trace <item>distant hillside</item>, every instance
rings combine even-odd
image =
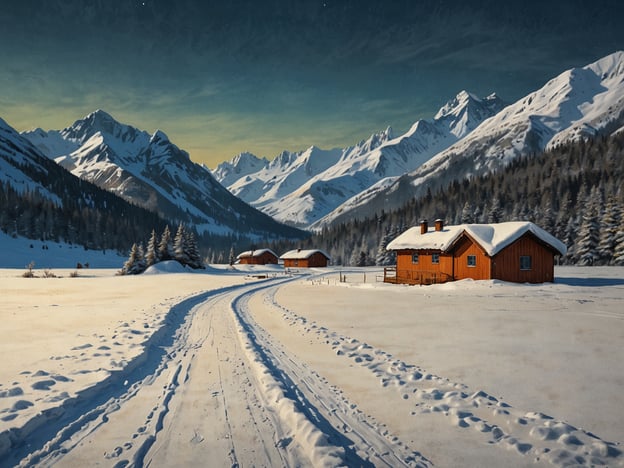
[[[101,110],[97,110],[60,131],[38,129],[21,134],[41,152],[77,176],[117,195],[125,200],[159,214],[162,218],[192,225],[199,234],[210,236],[254,238],[258,239],[301,238],[305,233],[280,223],[234,196],[216,181],[208,169],[192,161],[188,153],[171,142],[165,133],[159,130],[151,134],[117,121],[109,114]]]
[[[313,146],[304,151],[295,153],[285,151],[271,161],[246,153],[236,156],[232,161],[221,163],[213,172],[216,178],[233,193],[250,204],[282,222],[303,228],[307,228],[340,206],[350,198],[372,187],[380,188],[389,185],[398,177],[417,168],[436,154],[468,135],[485,120],[500,111],[506,105],[495,93],[484,98],[462,91],[442,107],[433,119],[423,119],[416,121],[408,131],[399,135],[394,135],[391,127],[375,134],[353,146],[341,149],[324,150]]]
[[[13,237],[64,242],[80,245],[87,249],[111,249],[126,252],[133,243],[149,238],[152,228],[161,233],[167,223],[174,229],[180,218],[164,218],[152,211],[129,202],[112,193],[74,175],[51,159],[42,154],[38,148],[0,118],[0,230]],[[198,234],[199,248],[207,255],[218,252],[225,256],[233,245],[247,245],[258,240],[258,234],[264,225],[260,222],[260,228],[249,236],[250,230],[241,229],[240,233],[227,231],[220,234],[205,232]],[[267,220],[270,226],[280,226],[264,214],[258,213],[260,221]],[[304,235],[290,227],[282,226],[285,231]],[[56,140],[57,148],[66,148],[66,144]],[[274,239],[280,236],[267,234],[268,239]],[[238,200],[238,204],[246,206],[247,210],[255,211]],[[242,226],[251,220],[240,220]],[[230,216],[235,217],[237,213],[233,210]],[[191,223],[190,229],[196,229]]]
[[[618,51],[581,68],[567,70],[551,80],[542,87],[501,110],[451,146],[443,150],[411,172],[384,186],[375,186],[354,196],[312,226],[317,228],[352,219],[369,217],[376,211],[398,208],[413,198],[446,186],[452,181],[472,177],[499,170],[516,159],[545,150],[570,141],[610,134],[624,128],[624,52]]]
[[[455,180],[445,187],[411,200],[397,210],[387,211],[381,210],[364,219],[350,221],[326,228],[299,245],[305,248],[321,248],[329,253],[335,264],[349,265],[362,264],[388,264],[392,261],[383,247],[399,233],[425,219],[443,219],[447,224],[472,223],[486,223],[517,220],[530,220],[555,235],[568,246],[568,253],[561,261],[568,264],[624,264],[624,154],[624,131],[611,136],[579,141],[558,146],[541,154],[515,160],[501,171],[467,179]],[[293,244],[282,243],[274,248],[280,250],[291,248]]]
[[[12,236],[42,240],[61,241],[81,245],[89,249],[106,249],[125,250],[136,240],[148,235],[152,228],[164,228],[165,222],[157,214],[131,204],[113,194],[75,176],[42,154],[16,131],[0,118],[0,230]]]

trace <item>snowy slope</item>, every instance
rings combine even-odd
[[[317,228],[349,218],[367,216],[383,208],[387,209],[401,206],[412,197],[422,195],[429,188],[443,187],[455,179],[461,179],[499,169],[514,159],[566,142],[603,133],[613,133],[624,126],[624,52],[619,51],[582,68],[575,68],[567,71],[545,84],[542,88],[526,96],[483,122],[472,132],[419,167],[390,184],[374,187],[356,195],[313,226]]]
[[[275,222],[269,217],[249,206],[231,194],[218,183],[207,169],[191,161],[189,155],[170,141],[164,132],[158,130],[152,134],[118,122],[103,110],[97,110],[63,130],[46,132],[40,129],[22,134],[44,153],[77,176],[108,190],[131,202],[157,212],[167,219],[175,219],[193,223],[199,231],[220,234],[240,234],[266,237],[297,236],[296,232]]]
[[[504,105],[495,94],[482,99],[463,91],[441,108],[433,120],[419,120],[405,134],[395,137],[389,127],[352,147],[327,151],[314,147],[299,153],[284,152],[270,162],[248,154],[243,154],[218,166],[213,173],[219,181],[235,194],[252,205],[281,221],[306,228],[353,196],[377,184],[388,185],[397,177],[416,168],[469,133],[484,120],[499,111]]]
[[[32,262],[37,270],[36,275],[43,276],[43,269],[56,268],[76,268],[77,264],[87,265],[91,268],[119,268],[127,258],[112,250],[86,250],[82,245],[59,242],[35,240],[18,236],[12,237],[0,231],[0,249],[2,253],[2,268],[15,268],[24,269]]]
[[[0,118],[0,181],[11,186],[20,193],[31,192],[36,192],[43,197],[52,201],[61,207],[60,198],[40,182],[50,177],[49,164],[42,154],[16,131]]]

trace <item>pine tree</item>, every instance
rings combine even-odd
[[[189,259],[188,254],[186,250],[186,236],[185,229],[183,224],[179,224],[178,228],[173,244],[173,249],[174,259],[183,265],[189,265]]]
[[[468,201],[466,201],[462,209],[461,216],[461,223],[466,224],[474,223],[474,210],[475,212],[473,205]]]
[[[171,238],[171,234],[168,224],[164,229],[158,248],[158,257],[161,261],[165,261],[173,259],[173,250]]]
[[[147,249],[145,257],[145,262],[147,267],[151,266],[159,262],[158,253],[158,247],[157,236],[155,230],[152,230],[151,236],[149,240],[147,245]]]
[[[123,267],[120,273],[123,275],[132,274],[139,274],[143,272],[145,268],[144,267],[142,255],[140,248],[140,246],[135,243],[132,246],[128,260],[125,262]]]
[[[138,270],[140,274],[141,273],[147,268],[145,256],[145,251],[142,243],[139,243],[137,249],[137,261],[136,265]]]
[[[188,258],[188,264],[191,268],[196,269],[200,269],[205,268],[203,261],[199,253],[195,236],[193,232],[189,231],[185,231],[184,247],[186,254]]]
[[[392,239],[392,235],[390,231],[382,236],[378,249],[376,258],[374,263],[378,266],[385,266],[394,265],[396,261],[395,259],[396,255],[394,251],[388,251],[386,248],[388,244]]]
[[[499,223],[502,218],[502,210],[500,205],[500,201],[498,197],[494,197],[489,208],[487,220],[488,223]]]
[[[610,197],[607,203],[601,220],[597,250],[598,259],[601,264],[610,264],[613,258],[616,240],[616,236],[620,222],[621,213],[619,211],[619,207],[616,201],[613,197]]]
[[[594,187],[591,192],[586,206],[582,216],[582,221],[578,236],[576,256],[577,262],[581,265],[594,265],[598,258],[597,249],[599,238],[598,239],[599,227],[599,210],[600,202],[598,192]]]
[[[231,246],[231,248],[229,254],[229,265],[232,266],[233,266],[236,260],[235,252],[234,250],[234,246]]]
[[[549,198],[545,203],[542,216],[541,218],[542,222],[540,223],[542,228],[551,233],[553,233],[556,225],[556,221],[555,214],[552,207],[552,204]]]
[[[614,237],[614,241],[613,264],[615,265],[624,266],[624,216],[621,216],[619,224],[618,229]]]

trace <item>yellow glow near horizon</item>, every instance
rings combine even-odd
[[[144,113],[130,110],[112,111],[101,105],[101,109],[111,114],[113,118],[119,122],[145,131],[151,134],[157,130],[163,131],[175,145],[188,152],[192,160],[213,169],[221,162],[230,160],[241,152],[249,152],[259,157],[273,158],[285,150],[295,152],[304,150],[313,145],[326,149],[351,146],[368,137],[372,133],[383,129],[382,124],[376,129],[354,128],[347,121],[342,125],[318,123],[310,126],[304,119],[295,119],[275,121],[249,116],[222,115],[216,116],[188,115],[172,116],[166,113],[162,115],[151,112]],[[5,114],[1,116],[11,126],[20,132],[31,130],[38,127],[47,130],[62,130],[99,108],[86,106],[48,107],[37,107],[33,105],[5,107]]]

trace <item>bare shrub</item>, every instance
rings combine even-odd
[[[32,261],[26,266],[27,270],[22,274],[22,277],[27,278],[34,278],[35,276],[33,270],[36,262]]]

